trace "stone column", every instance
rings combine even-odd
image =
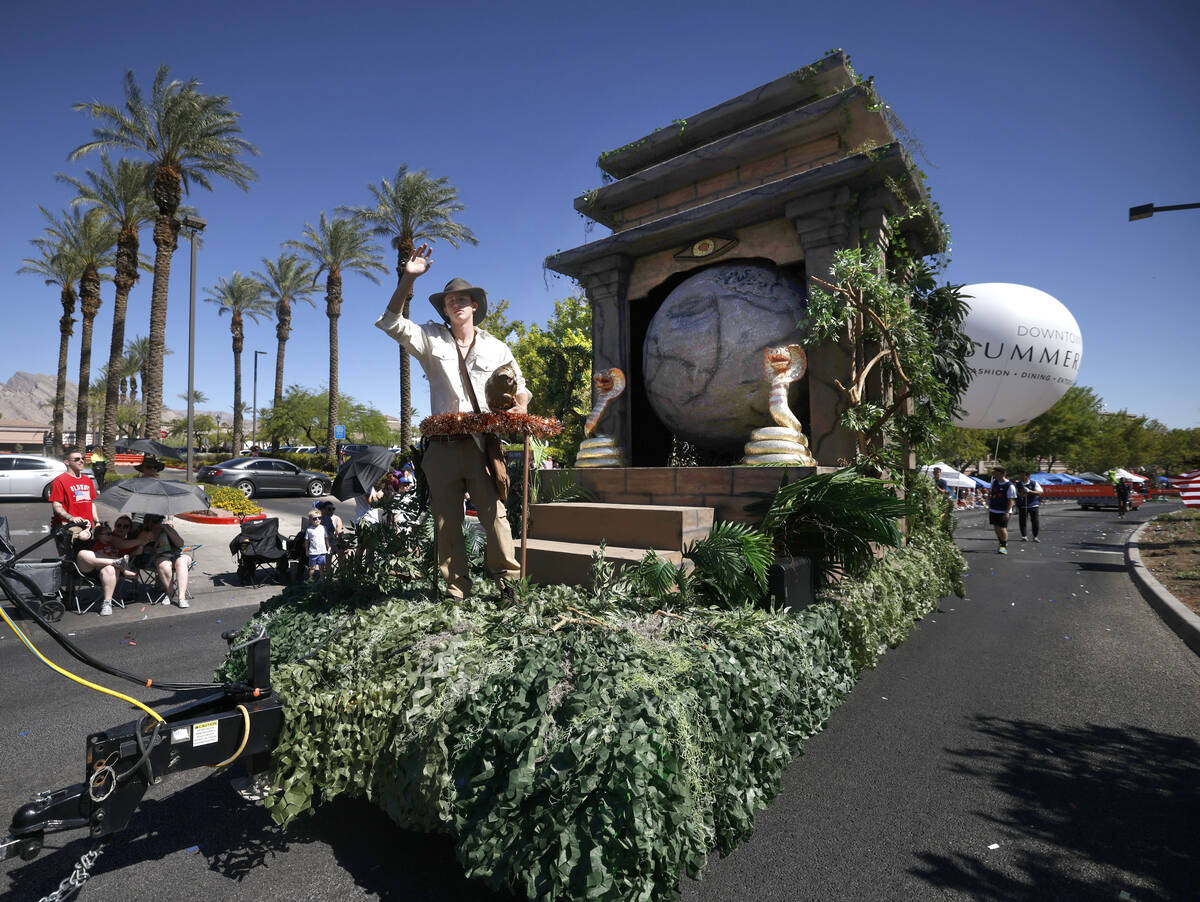
[[[845,407],[833,379],[845,380],[850,373],[852,357],[849,336],[845,335],[838,341],[829,341],[807,349],[809,394],[810,443],[814,456],[821,466],[838,466],[853,462],[856,454],[856,436],[839,423]],[[813,276],[828,280],[835,250],[858,246],[858,224],[849,189],[844,186],[830,191],[817,193],[788,204],[784,212],[796,229],[803,246],[809,293],[818,286],[813,281]]]
[[[593,373],[613,367],[619,367],[628,377],[630,373],[630,327],[627,294],[633,259],[624,254],[613,254],[587,263],[579,277],[591,306],[592,320]],[[631,447],[632,437],[631,426],[630,385],[623,394],[610,404],[596,430],[614,436],[627,453]]]

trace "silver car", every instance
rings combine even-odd
[[[248,499],[263,492],[288,494],[297,493],[316,498],[329,493],[332,480],[327,474],[302,470],[290,462],[268,457],[238,457],[214,465],[202,466],[197,473],[197,481],[214,485],[237,487]]]
[[[49,457],[19,453],[0,453],[0,498],[39,497],[45,501],[49,500],[50,484],[57,476],[66,471],[66,464],[61,460]],[[84,475],[91,476],[91,472],[85,471]]]

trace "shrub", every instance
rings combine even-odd
[[[241,491],[233,487],[207,484],[200,484],[201,488],[208,494],[214,508],[218,508],[236,516],[244,516],[262,513],[262,507],[244,496]]]

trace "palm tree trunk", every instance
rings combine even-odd
[[[277,410],[282,403],[283,395],[285,354],[286,346],[291,330],[290,322],[291,318],[290,298],[281,298],[277,304],[277,348],[272,409]],[[271,448],[274,452],[278,447],[278,435],[271,435]]]
[[[156,250],[154,266],[149,335],[149,361],[143,380],[143,394],[146,400],[146,419],[144,432],[147,438],[158,439],[161,426],[165,337],[171,257],[178,245],[178,223],[174,218],[181,198],[181,182],[179,173],[173,169],[161,167],[156,171],[152,193],[158,212],[153,233]]]
[[[52,429],[53,453],[58,459],[64,457],[63,429],[64,423],[69,339],[73,332],[73,315],[75,307],[76,296],[73,288],[68,285],[62,287],[60,298],[64,313],[60,320],[60,344],[55,399],[53,411]]]
[[[334,429],[339,415],[338,404],[338,321],[342,300],[342,279],[339,270],[333,269],[328,275],[326,299],[329,322],[329,393],[326,456],[326,464],[331,469],[337,469],[336,446],[334,436]]]
[[[411,426],[412,413],[411,390],[411,357],[403,345],[399,346],[401,403],[400,407],[401,431],[401,445],[402,453],[406,453],[411,446],[412,441]],[[401,240],[397,249],[397,275],[403,275],[405,263],[413,256],[414,248],[412,240]],[[410,311],[410,304],[413,294],[411,289],[403,303],[402,314],[407,319]]]
[[[125,325],[128,297],[137,277],[138,237],[136,229],[122,230],[118,240],[116,270],[114,278],[116,289],[113,312],[113,320],[109,360],[107,369],[106,398],[101,443],[101,455],[108,461],[114,460],[117,425],[118,405],[125,402],[125,379],[120,374],[125,341]]]
[[[101,304],[99,271],[93,266],[89,266],[85,270],[80,282],[80,303],[82,319],[81,341],[76,419],[76,443],[82,448],[87,444],[88,426],[90,371],[94,322]]]
[[[240,314],[235,312],[232,316],[231,326],[234,363],[234,381],[232,443],[232,452],[235,456],[240,454],[244,441],[244,432],[242,404],[242,388],[241,357],[244,344],[244,333]]]

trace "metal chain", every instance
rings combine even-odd
[[[81,889],[90,876],[89,872],[104,849],[102,845],[97,845],[96,847],[85,853],[76,864],[71,874],[61,882],[56,891],[42,898],[39,902],[64,902]]]

